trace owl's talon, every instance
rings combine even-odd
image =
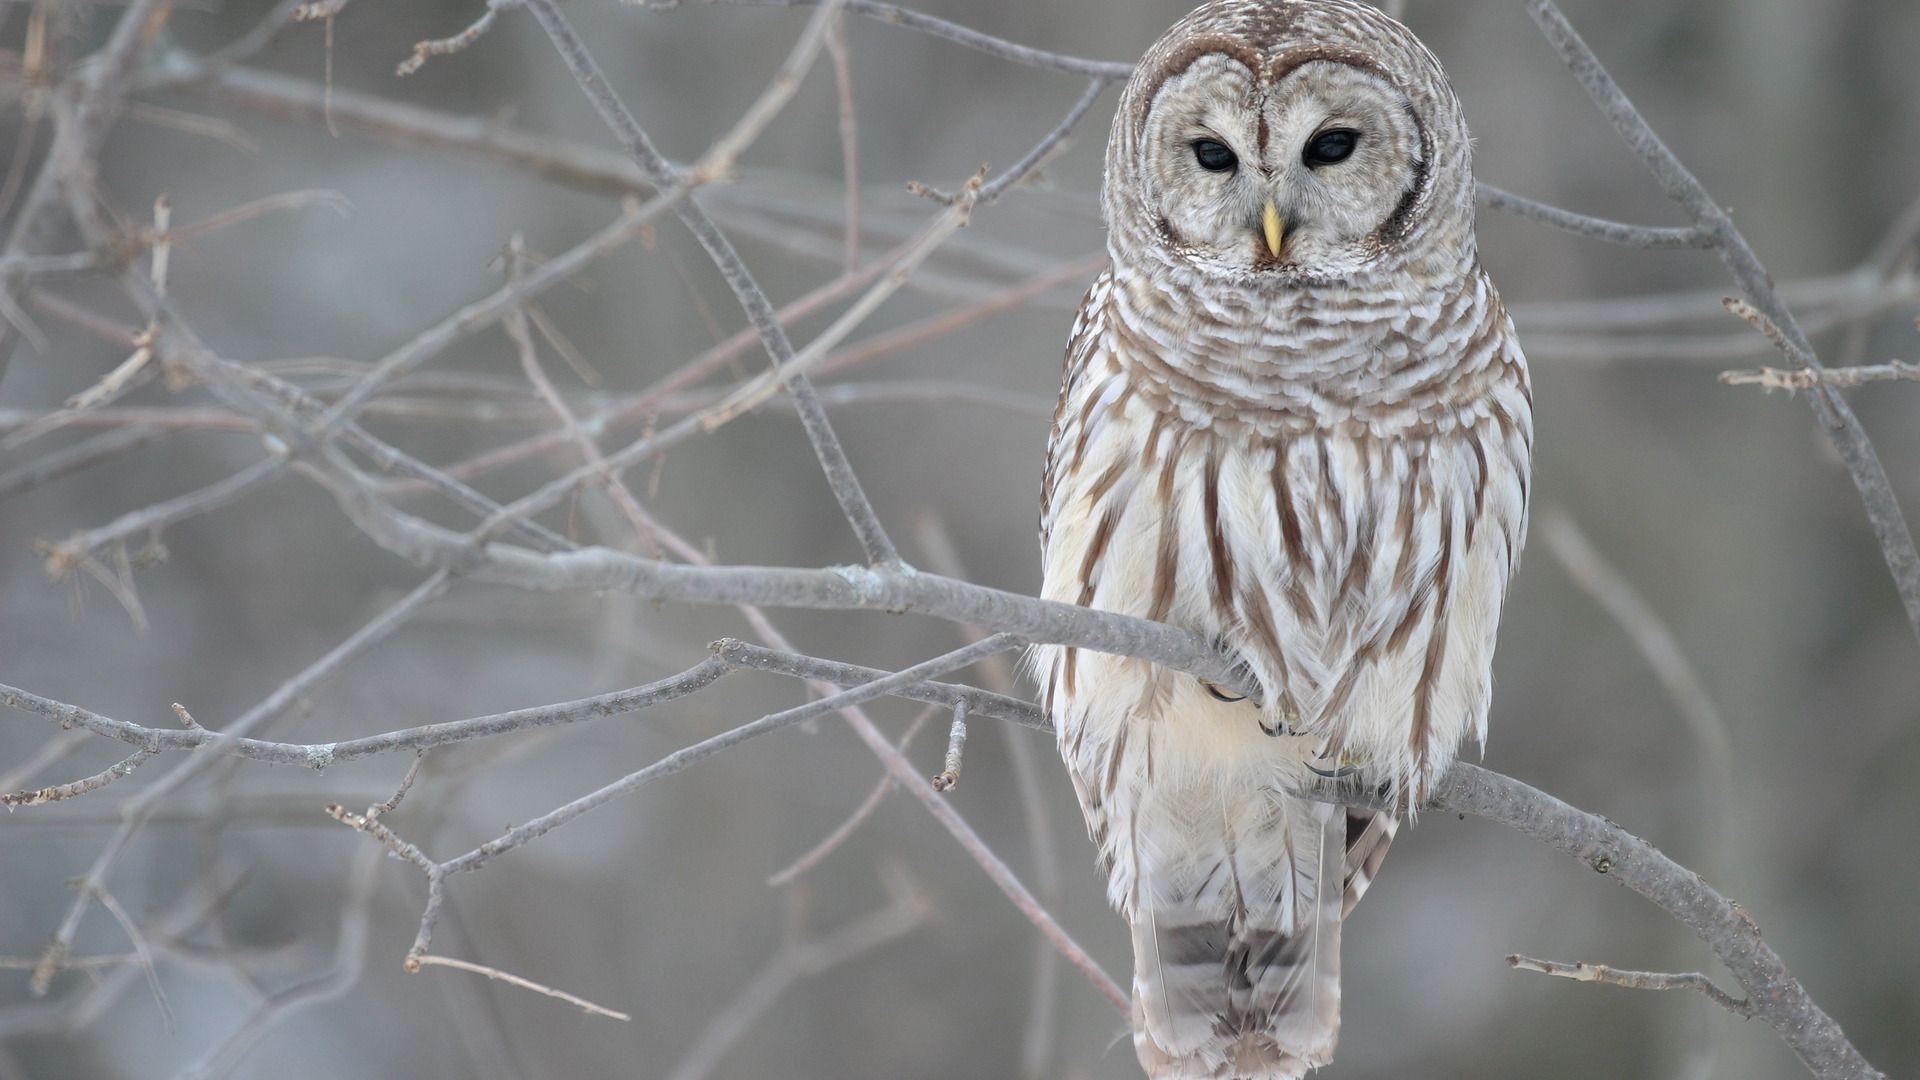
[[[1202,680],[1202,685],[1206,690],[1208,694],[1217,700],[1226,703],[1239,703],[1247,700],[1246,695],[1236,695],[1222,689],[1212,682]]]

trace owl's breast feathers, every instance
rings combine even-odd
[[[1312,756],[1352,762],[1416,800],[1446,767],[1464,737],[1484,738],[1497,614],[1524,535],[1532,438],[1530,384],[1508,320],[1491,286],[1477,269],[1416,297],[1353,285],[1312,295],[1209,289],[1174,291],[1167,281],[1110,272],[1094,284],[1076,322],[1049,447],[1042,522],[1047,597],[1190,627],[1217,638],[1244,658],[1262,688],[1265,717],[1212,700],[1196,682],[1140,662],[1064,648],[1043,652],[1047,700],[1073,769],[1101,787],[1127,767],[1199,773],[1274,769],[1276,761]],[[1136,720],[1154,728],[1144,761],[1123,766]],[[1309,738],[1269,739],[1263,729]]]

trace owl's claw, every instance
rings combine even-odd
[[[1301,718],[1296,712],[1288,712],[1277,721],[1273,727],[1269,727],[1264,723],[1260,724],[1261,729],[1267,736],[1276,738],[1301,735]]]
[[[1343,779],[1359,772],[1359,766],[1343,753],[1336,757],[1329,748],[1318,755],[1318,760],[1327,761],[1336,761],[1335,767],[1330,770],[1322,769],[1308,763],[1306,767],[1318,776],[1328,779]]]
[[[1202,680],[1202,685],[1210,696],[1221,702],[1230,703],[1239,703],[1247,700],[1246,695],[1237,695],[1223,689],[1211,682]]]

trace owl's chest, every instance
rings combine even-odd
[[[1050,597],[1220,634],[1245,632],[1271,652],[1299,653],[1308,646],[1300,631],[1319,632],[1345,615],[1326,588],[1351,572],[1354,558],[1399,552],[1376,550],[1386,537],[1370,535],[1373,520],[1396,513],[1405,487],[1422,483],[1417,471],[1432,446],[1309,428],[1274,434],[1205,412],[1205,406],[1146,393],[1128,371],[1098,358],[1065,394],[1062,423],[1049,460],[1045,583]]]
[[[1120,366],[1096,354],[1087,358],[1066,389],[1050,455],[1045,526],[1045,594],[1050,598],[1194,628],[1244,656],[1288,726],[1328,731],[1360,713],[1404,718],[1444,688],[1454,730],[1477,722],[1493,628],[1524,520],[1527,430],[1483,419],[1407,437],[1381,437],[1336,426],[1268,436],[1238,423],[1198,423],[1140,391]],[[1140,681],[1140,701],[1151,708],[1160,679],[1111,659],[1087,657],[1064,689]]]

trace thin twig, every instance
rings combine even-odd
[[[503,319],[503,327],[516,348],[523,372],[542,400],[560,421],[563,429],[579,451],[584,463],[600,470],[600,485],[627,520],[638,537],[649,538],[656,531],[650,517],[622,482],[617,471],[609,468],[597,444],[585,430],[542,366],[529,327],[530,323],[528,305],[524,305]],[[520,272],[520,239],[517,234],[512,241],[509,272],[516,278]]]
[[[846,20],[843,12],[836,12],[828,31],[826,45],[833,68],[839,115],[838,129],[842,152],[842,178],[844,209],[844,270],[850,274],[859,268],[861,247],[860,212],[858,114],[852,71],[851,48],[846,36]]]
[[[426,966],[440,966],[482,975],[490,979],[503,982],[569,1003],[589,1014],[624,1021],[632,1020],[629,1014],[599,1005],[571,993],[553,988],[495,968],[455,958],[428,954],[416,954],[409,957],[410,971]]]
[[[97,735],[159,751],[194,750],[216,755],[224,754],[270,764],[285,764],[317,769],[391,753],[421,753],[432,748],[555,726],[576,724],[642,710],[690,695],[712,684],[726,673],[730,664],[712,657],[679,674],[638,687],[577,700],[454,721],[417,726],[349,740],[321,743],[278,742],[211,731],[200,726],[184,729],[150,727],[103,716],[80,707],[44,698],[10,686],[0,685],[0,706],[35,712],[56,723],[81,728]]]
[[[340,998],[358,983],[364,971],[371,920],[372,895],[379,861],[377,848],[369,847],[351,863],[335,946],[328,964],[322,970],[278,991],[264,994],[243,1020],[181,1073],[183,1080],[205,1080],[229,1074],[273,1027],[306,1010]]]
[[[779,998],[801,980],[832,970],[900,938],[922,925],[932,910],[931,901],[900,871],[889,876],[889,886],[895,897],[886,907],[868,914],[817,940],[787,943],[731,1003],[720,1008],[669,1075],[669,1080],[701,1080],[712,1073],[725,1051],[737,1043]]]
[[[415,73],[433,56],[449,55],[463,51],[474,43],[490,29],[497,13],[497,8],[490,6],[488,10],[460,33],[444,38],[418,41],[413,47],[412,54],[398,65],[395,71],[396,76],[405,77]]]
[[[372,814],[358,814],[337,803],[330,803],[324,809],[328,816],[352,829],[370,836],[396,858],[411,863],[432,875],[438,870],[436,864],[414,844],[401,837]]]
[[[1882,364],[1820,369],[1804,368],[1788,370],[1768,367],[1750,371],[1725,371],[1718,378],[1726,386],[1757,385],[1769,390],[1805,391],[1820,385],[1840,389],[1854,388],[1871,383],[1898,381],[1920,381],[1920,365],[1897,361]]]
[[[495,857],[515,849],[608,802],[653,781],[674,774],[743,742],[852,705],[870,701],[1025,644],[1015,635],[1002,634],[827,697],[766,716],[670,754],[655,763],[510,830],[472,850],[441,864],[441,869],[448,874],[475,871]]]
[[[16,807],[35,806],[76,797],[103,788],[127,775],[158,752],[151,749],[141,749],[107,769],[71,783],[34,790],[0,794],[0,805],[10,810]]]
[[[1132,63],[1098,61],[1044,50],[1007,41],[921,12],[876,0],[843,0],[846,12],[915,30],[1003,59],[1028,66],[1122,82],[1132,73]],[[737,6],[801,8],[818,6],[831,0],[708,0],[713,3]]]
[[[1484,206],[1550,225],[1572,233],[1626,246],[1646,248],[1708,248],[1714,246],[1715,238],[1700,226],[1678,227],[1650,227],[1626,224],[1576,213],[1523,197],[1485,183],[1479,183],[1478,199]]]
[[[839,18],[839,0],[825,0],[811,17],[766,88],[723,136],[711,144],[708,150],[688,172],[691,183],[704,184],[731,176],[738,160],[789,103],[820,51],[825,47],[831,27]],[[622,136],[631,157],[651,176],[664,182],[669,174],[659,169],[666,164],[646,143],[646,139],[629,114],[623,122],[615,122],[614,114],[625,111],[624,104],[612,109],[619,101],[606,86],[592,87],[583,85],[616,132]],[[577,67],[575,58],[567,60],[578,78],[592,67],[583,49],[578,54],[588,62]],[[565,58],[569,54],[564,32],[554,40]],[[551,36],[557,27],[542,19]],[[536,5],[535,16],[542,15]]]
[[[160,1014],[164,1028],[170,1036],[175,1030],[175,1018],[170,1002],[161,984],[147,937],[116,898],[102,886],[90,885],[102,906],[120,926],[132,945],[140,969],[146,980]],[[40,971],[36,969],[33,978],[40,978]]]
[[[1051,818],[1045,801],[1042,756],[1050,757],[1022,732],[1009,730],[1005,740],[1027,832],[1029,861],[1038,899],[1048,907],[1058,907],[1062,893],[1061,861],[1055,847]],[[1059,954],[1042,935],[1034,955],[1026,1029],[1021,1042],[1021,1075],[1027,1080],[1044,1080],[1049,1077],[1057,1026]],[[915,533],[931,567],[948,576],[962,578],[969,576],[950,533],[941,518],[930,513],[920,520]],[[996,659],[982,665],[982,677],[988,689],[1004,695],[1016,692],[1012,668]],[[962,628],[970,639],[984,634],[976,628]]]
[[[1540,527],[1550,549],[1579,587],[1598,602],[1631,639],[1677,708],[1701,752],[1701,767],[1714,791],[1717,815],[1724,814],[1732,788],[1731,739],[1728,726],[1706,685],[1670,628],[1644,596],[1602,556],[1566,512],[1555,507],[1542,515]]]
[[[1091,276],[1106,259],[1082,259],[1042,273],[957,310],[930,317],[851,345],[821,362],[821,373],[836,373],[911,348],[995,314],[1017,307],[1050,290]],[[758,341],[753,329],[748,327],[639,393],[581,417],[581,428],[592,434],[668,412],[674,395],[719,370]],[[854,274],[846,274],[781,309],[777,315],[786,326],[871,283],[909,249],[912,241]],[[448,475],[469,480],[566,444],[565,432],[531,437],[449,466]],[[818,389],[824,405],[846,402],[853,393],[847,386],[828,384]],[[1013,401],[995,388],[977,388],[961,396],[980,400]],[[409,493],[421,486],[416,481],[386,485],[388,494]],[[593,479],[590,473],[576,473],[579,483]],[[626,459],[638,451],[632,446],[621,454]],[[1050,415],[1050,398],[1041,407]],[[564,497],[564,484],[557,494]]]
[[[967,224],[983,179],[976,176],[951,205],[893,264],[877,282],[825,330],[785,364],[744,384],[719,404],[705,411],[701,425],[709,431],[756,407],[774,395],[783,383],[818,369],[836,346],[906,282],[915,270],[952,234]]]
[[[1711,879],[1719,879],[1730,860],[1724,838],[1733,820],[1734,778],[1731,731],[1705,683],[1666,621],[1625,575],[1608,562],[1565,510],[1550,507],[1537,524],[1550,550],[1577,586],[1596,601],[1633,643],[1668,696],[1697,749],[1700,811],[1695,816],[1694,867]],[[1698,1051],[1704,1056],[1713,1053],[1709,1044]]]
[[[362,405],[394,378],[413,369],[470,334],[515,311],[522,302],[575,275],[589,263],[640,236],[654,216],[670,208],[685,195],[684,189],[672,190],[645,203],[629,203],[617,220],[574,248],[547,261],[444,320],[378,361],[354,388],[329,407],[316,425],[314,439],[324,439],[344,426]]]
[[[1111,82],[1107,78],[1096,76],[1090,80],[1087,87],[1059,123],[1023,155],[1015,164],[978,187],[971,199],[980,204],[992,204],[1009,189],[1027,181],[1033,173],[1059,150]],[[951,206],[970,197],[970,189],[947,193],[918,182],[909,184],[909,190],[922,197]]]
[[[768,876],[767,884],[771,888],[780,888],[791,884],[811,871],[848,840],[853,834],[878,808],[895,785],[891,775],[884,775],[869,793],[847,818],[812,847],[785,867]],[[904,753],[929,719],[938,712],[938,707],[930,705],[915,716],[896,746]]]
[[[947,748],[942,772],[933,778],[932,786],[935,791],[946,792],[956,787],[960,779],[963,763],[964,749],[968,735],[966,720],[966,705],[964,699],[954,707]]]
[[[1737,1016],[1750,1019],[1757,1011],[1749,1001],[1735,998],[1713,983],[1709,977],[1701,973],[1659,973],[1624,970],[1598,964],[1550,961],[1514,954],[1507,957],[1508,964],[1516,970],[1534,972],[1576,981],[1600,983],[1633,989],[1656,990],[1689,989],[1699,992],[1709,1000]]]
[[[172,9],[167,0],[131,0],[113,27],[104,45],[92,56],[72,89],[74,100],[70,108],[58,111],[63,121],[56,125],[54,140],[0,250],[0,259],[30,252],[56,232],[63,209],[68,173],[76,164],[95,161],[129,85],[142,50],[159,33]],[[15,345],[6,327],[0,327],[0,379],[5,375]],[[0,304],[12,308],[13,300],[0,285]]]
[[[90,900],[104,885],[120,857],[160,801],[220,757],[228,747],[274,717],[332,673],[400,627],[451,583],[451,573],[440,571],[433,574],[402,599],[280,687],[207,744],[214,753],[192,755],[127,802],[121,824],[89,868],[79,895],[61,922],[45,955],[51,959],[70,954]],[[12,706],[31,697],[9,689],[0,691],[0,700]],[[45,995],[48,980],[37,973],[28,986],[35,997]],[[205,729],[169,734],[206,736]]]
[[[416,751],[414,760],[392,794],[386,800],[370,806],[365,816],[371,821],[395,811],[402,802],[416,781],[426,761],[426,750]]]

